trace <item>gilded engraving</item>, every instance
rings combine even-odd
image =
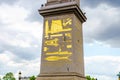
[[[49,30],[49,26],[48,21],[49,20],[45,21],[45,37],[48,37]]]
[[[50,57],[46,57],[45,60],[49,61],[53,61],[66,60],[70,60],[69,57],[69,56],[62,57],[58,56],[48,56]]]
[[[66,60],[70,60],[70,56],[72,55],[72,51],[71,53],[70,48],[72,48],[71,42],[72,42],[71,38],[72,40],[71,32],[69,32],[73,29],[71,28],[72,22],[72,18],[63,18],[65,19],[60,19],[46,20],[45,23],[45,40],[44,44],[45,48],[44,46],[43,50],[45,53],[44,55],[47,57],[43,58],[47,61],[53,61]],[[49,45],[49,49],[48,47]]]
[[[71,33],[65,33],[65,37],[66,36],[70,38],[71,38]]]
[[[50,24],[49,26],[49,21],[47,19],[45,22],[45,37],[48,37],[49,32],[51,34],[63,32],[70,31],[73,29],[71,28],[69,28],[63,29],[63,26],[71,25],[72,23],[72,19],[70,18],[66,18],[68,19],[60,20],[52,20],[51,26]]]
[[[57,38],[50,40],[46,40],[45,43],[45,45],[52,46],[58,47],[56,46],[60,45],[58,43],[58,38]]]
[[[71,55],[73,53],[66,51],[62,51],[60,52],[51,52],[45,54],[47,55]]]
[[[62,22],[62,20],[52,20],[51,29],[50,33],[52,34],[62,32],[69,31],[73,30],[71,28],[63,29]]]
[[[67,48],[72,48],[72,45],[67,45]]]
[[[72,23],[72,19],[70,18],[66,18],[68,19],[63,19],[63,26],[71,25]]]
[[[48,51],[48,48],[46,47],[44,47],[44,52]]]
[[[53,34],[55,35],[50,35],[51,38],[58,37],[60,37],[64,35],[62,34]]]

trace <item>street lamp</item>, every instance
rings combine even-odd
[[[20,70],[19,72],[19,76],[18,80],[21,80],[21,74],[22,74]]]

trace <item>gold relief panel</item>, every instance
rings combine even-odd
[[[71,31],[72,29],[72,28],[68,26],[72,24],[72,19],[70,18],[66,18],[68,19],[63,19],[53,20],[49,21],[51,20],[46,20],[45,23],[45,37],[48,37],[48,34],[53,34],[58,33],[59,34],[61,32]],[[50,22],[51,22],[51,23],[50,24]]]
[[[55,61],[65,60],[69,61],[71,60],[70,58],[72,54],[71,50],[72,46],[72,42],[71,44],[72,40],[71,32],[72,30],[72,18],[68,17],[67,18],[63,17],[60,17],[60,19],[50,19],[50,18],[45,20],[45,32],[44,30],[45,34],[44,45],[43,44],[44,48],[43,49],[45,57],[44,60],[52,62]]]

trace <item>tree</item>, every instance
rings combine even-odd
[[[6,74],[3,78],[3,80],[15,80],[15,78],[12,72],[10,72]]]
[[[35,80],[36,78],[34,75],[30,77],[30,80]]]
[[[86,79],[89,80],[98,80],[89,76],[86,76]]]

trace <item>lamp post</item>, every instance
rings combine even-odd
[[[120,72],[116,75],[118,76],[118,80],[120,80]]]
[[[21,71],[19,71],[19,75],[18,80],[21,80],[21,73],[22,75]]]

